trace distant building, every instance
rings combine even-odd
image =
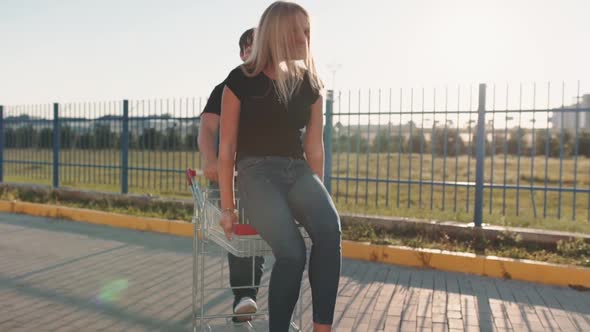
[[[578,128],[581,129],[590,130],[590,94],[586,94],[581,97],[580,103],[557,109],[552,109],[552,115],[550,120],[554,129],[561,129],[563,125],[563,129],[574,130],[576,127],[576,116],[578,113]],[[573,111],[579,108],[585,110],[579,112]]]

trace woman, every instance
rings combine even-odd
[[[314,332],[331,331],[341,265],[341,233],[339,217],[330,197],[322,183],[324,162],[322,98],[320,94],[321,86],[310,50],[310,26],[308,13],[300,5],[279,1],[270,5],[261,17],[250,56],[243,65],[233,70],[227,78],[222,100],[221,131],[219,161],[219,178],[222,212],[220,222],[229,239],[238,216],[235,209],[233,173],[237,161],[238,179],[242,212],[272,249],[276,259],[271,276],[269,288],[269,319],[270,331],[287,331],[298,296],[306,258],[306,251],[303,239],[294,220],[304,226],[312,241],[309,274],[312,293]],[[305,139],[301,141],[301,133],[305,127]]]

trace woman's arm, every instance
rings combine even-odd
[[[323,181],[324,169],[324,154],[323,131],[323,99],[321,94],[316,101],[311,107],[311,112],[309,121],[307,125],[304,144],[304,150],[307,162],[314,173]]]
[[[234,186],[234,179],[235,157],[237,142],[237,138],[240,110],[240,101],[236,96],[229,88],[225,87],[223,92],[221,117],[220,122],[220,138],[218,163],[219,175],[219,183],[222,213],[220,223],[226,234],[226,237],[230,238],[233,230],[233,224],[237,222],[237,216],[234,212],[235,207]]]

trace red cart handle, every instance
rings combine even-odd
[[[203,174],[202,170],[196,170],[188,168],[186,172],[186,180],[188,185],[192,185],[193,184],[192,180],[194,177],[203,175]]]

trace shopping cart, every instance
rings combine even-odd
[[[193,244],[193,274],[192,311],[193,331],[268,331],[268,307],[265,300],[259,295],[258,302],[258,311],[254,314],[245,314],[254,318],[250,321],[237,324],[232,322],[232,318],[242,316],[233,313],[231,287],[228,282],[229,276],[227,265],[227,252],[239,257],[251,257],[254,268],[254,256],[265,256],[265,275],[259,285],[249,285],[243,288],[258,287],[260,295],[265,295],[268,289],[270,270],[269,266],[272,265],[272,250],[243,216],[243,213],[239,213],[241,223],[234,225],[234,233],[231,240],[227,239],[223,230],[218,223],[221,212],[219,208],[219,193],[215,190],[210,189],[202,190],[197,179],[203,172],[189,169],[186,173],[187,181],[194,200],[194,210],[192,221],[194,225]],[[300,290],[300,299],[294,313],[291,323],[291,331],[301,331],[303,306]],[[303,227],[299,227],[308,249],[310,240]],[[256,280],[252,274],[252,283]],[[237,206],[240,212],[239,200]]]

